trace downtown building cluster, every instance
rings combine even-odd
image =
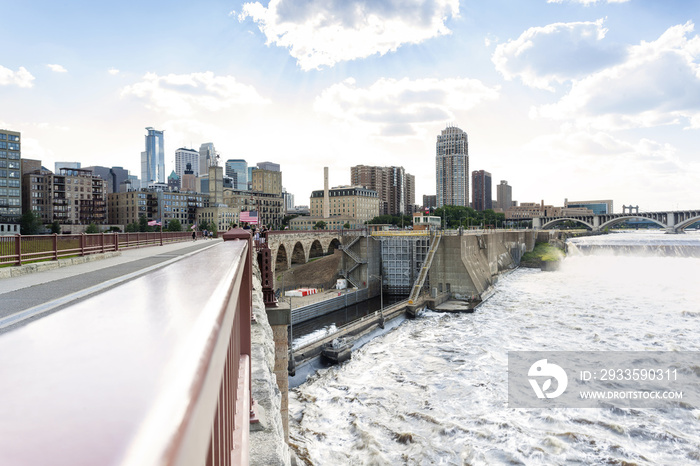
[[[437,136],[436,147],[436,196],[423,196],[423,209],[437,208],[449,205],[470,207],[478,211],[491,210],[505,214],[505,220],[518,220],[546,216],[562,217],[600,213],[613,213],[612,200],[580,201],[570,202],[566,199],[563,208],[544,204],[544,201],[537,203],[525,202],[519,205],[517,201],[513,199],[512,188],[505,179],[496,186],[497,199],[494,203],[492,196],[492,174],[485,170],[473,170],[470,178],[469,165],[468,136],[466,132],[455,126],[449,126]]]
[[[42,166],[41,161],[21,158],[21,132],[0,130],[0,234],[20,234],[19,222],[23,213],[32,212],[37,221],[46,226],[57,223],[64,233],[81,233],[91,224],[96,224],[103,231],[111,227],[124,231],[127,225],[138,222],[141,217],[160,223],[165,229],[172,220],[177,220],[183,228],[207,222],[222,231],[239,222],[241,212],[255,212],[259,224],[275,228],[281,227],[286,205],[293,206],[293,197],[287,194],[282,186],[282,173],[278,164],[266,161],[250,167],[244,159],[227,160],[225,167],[219,166],[219,157],[212,142],[202,144],[199,151],[183,148],[177,150],[175,156],[175,169],[166,179],[165,170],[164,132],[148,127],[145,139],[145,149],[141,154],[141,178],[133,175],[123,168],[98,166],[82,167],[80,162],[56,162],[54,172]]]

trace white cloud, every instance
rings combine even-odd
[[[508,81],[518,77],[528,86],[553,91],[552,83],[563,83],[586,75],[623,60],[625,53],[621,47],[602,43],[607,31],[603,26],[604,18],[593,22],[554,23],[543,27],[532,27],[521,34],[519,38],[497,46],[492,58],[496,68]]]
[[[119,74],[120,70],[114,68],[111,68],[107,70],[110,75],[115,75]]]
[[[47,67],[51,69],[54,72],[62,73],[66,73],[68,71],[62,65],[58,64],[47,64]]]
[[[570,3],[578,3],[587,6],[593,5],[597,3],[625,3],[630,0],[566,0]],[[547,3],[564,3],[565,0],[552,0],[547,0]]]
[[[204,72],[181,75],[170,74],[165,76],[159,76],[154,73],[147,73],[141,81],[124,88],[121,93],[122,97],[131,95],[146,100],[146,107],[150,109],[160,111],[179,116],[187,116],[198,110],[217,111],[239,105],[254,105],[265,104],[269,101],[261,97],[253,86],[240,83],[232,76],[216,76],[211,72]]]
[[[380,79],[367,88],[358,88],[354,79],[349,78],[324,90],[316,100],[314,106],[315,110],[354,124],[367,124],[373,132],[388,136],[411,135],[420,133],[419,128],[425,125],[455,121],[455,111],[469,110],[484,101],[497,99],[499,95],[499,87],[489,88],[477,79],[426,79],[412,80],[405,78],[400,80],[385,78]]]
[[[244,4],[238,17],[241,22],[250,16],[267,38],[267,43],[289,48],[291,54],[303,70],[317,69],[323,66],[332,66],[336,63],[396,51],[402,44],[417,44],[431,38],[451,33],[445,24],[448,17],[457,17],[459,12],[459,0],[270,0],[267,8],[258,2]]]
[[[624,62],[592,74],[582,79],[573,81],[570,92],[554,104],[546,105],[533,109],[531,116],[542,116],[560,120],[575,119],[578,125],[602,128],[627,128],[677,124],[683,124],[691,128],[700,128],[700,49],[700,38],[696,35],[691,38],[686,37],[694,30],[693,23],[688,23],[668,28],[657,40],[630,47],[628,57]]]
[[[24,67],[20,67],[16,72],[1,65],[0,66],[0,85],[15,85],[27,88],[34,86],[33,85],[32,81],[36,78],[27,71]]]

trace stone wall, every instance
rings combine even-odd
[[[291,466],[290,451],[286,442],[285,427],[281,414],[283,402],[286,406],[287,386],[283,387],[285,394],[281,392],[275,372],[276,353],[275,342],[272,328],[269,323],[263,300],[260,272],[256,259],[254,260],[253,293],[253,311],[256,322],[252,324],[252,374],[253,398],[257,406],[257,413],[260,420],[260,424],[252,424],[250,431],[250,466]],[[286,364],[284,370],[286,383]],[[286,332],[283,339],[286,341]]]

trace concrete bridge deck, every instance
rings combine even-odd
[[[78,265],[63,266],[52,270],[30,273],[20,276],[0,279],[0,334],[40,317],[59,310],[82,299],[159,268],[220,243],[220,239],[181,242],[121,251],[116,255],[109,253],[104,259],[94,259]],[[20,266],[30,271],[34,268],[28,266]],[[201,280],[208,279],[203,276]]]

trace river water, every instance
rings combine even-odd
[[[508,406],[507,352],[518,350],[547,351],[700,351],[700,258],[662,255],[672,245],[700,249],[700,234],[666,235],[659,233],[620,233],[577,239],[559,271],[549,272],[521,268],[499,278],[494,295],[472,314],[427,313],[374,340],[356,352],[348,363],[320,371],[290,393],[290,441],[301,460],[313,465],[540,464],[606,464],[673,465],[700,464],[700,409],[677,402],[664,409],[596,408],[517,409]],[[646,251],[627,246],[658,244],[666,247]],[[618,247],[593,249],[585,246],[612,242]],[[700,356],[693,369],[700,378]]]

